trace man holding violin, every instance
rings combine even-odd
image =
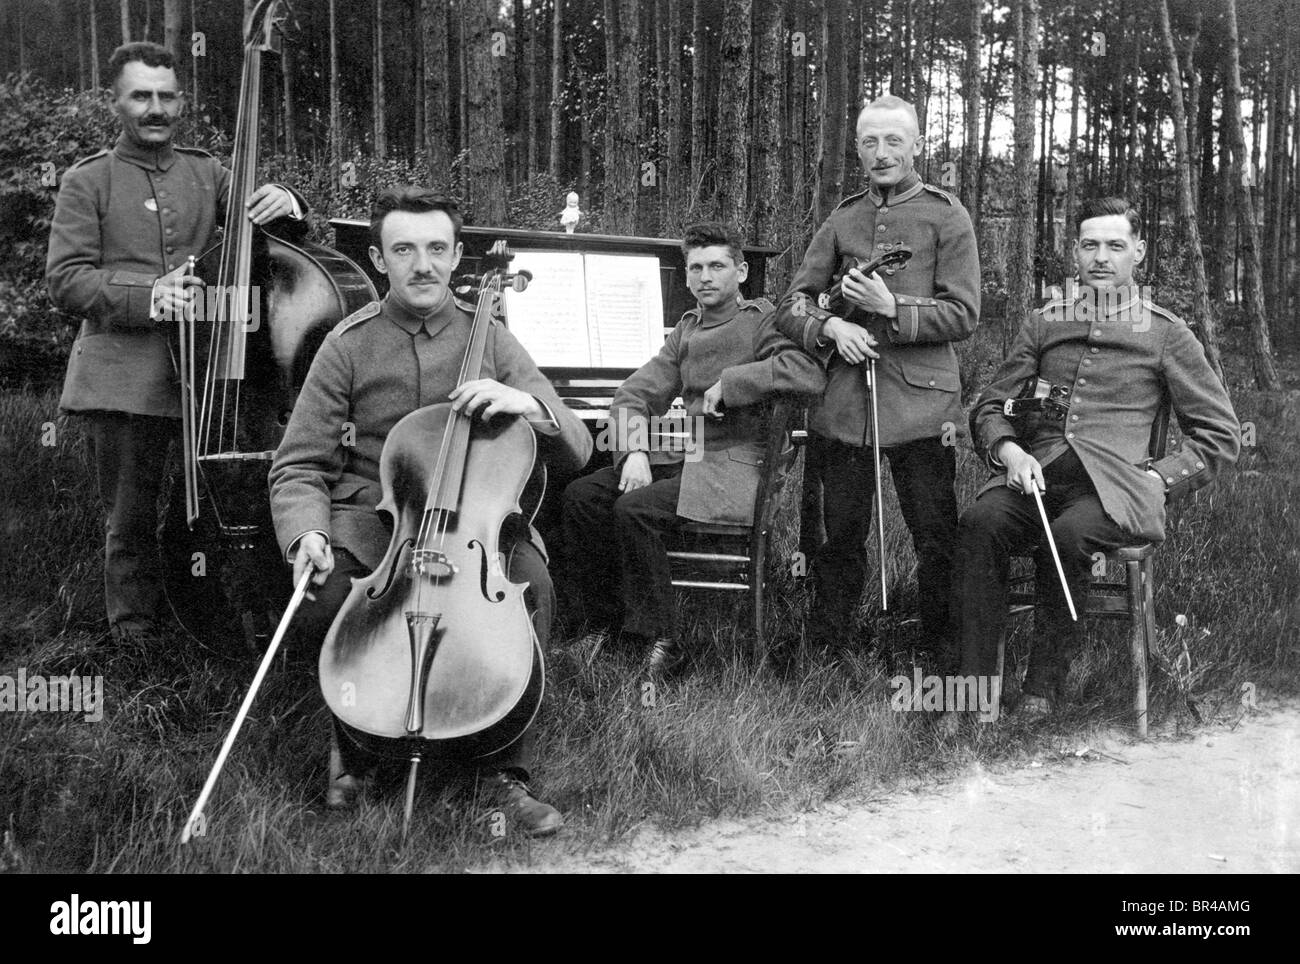
[[[71,354],[59,408],[84,417],[100,495],[106,509],[105,594],[109,628],[115,640],[151,638],[161,600],[156,507],[167,452],[181,413],[178,387],[166,336],[171,323],[185,308],[202,279],[184,273],[187,259],[211,247],[224,218],[231,173],[205,151],[172,145],[184,106],[169,50],[156,44],[139,41],[118,47],[109,60],[114,111],[123,128],[115,146],[77,162],[62,177],[49,240],[46,276],[51,298],[58,307],[85,315]],[[255,191],[245,204],[251,222],[266,226],[281,218],[302,218],[307,204],[286,187],[268,184]]]
[[[963,424],[957,359],[951,343],[971,336],[979,320],[980,274],[975,235],[967,212],[951,194],[921,182],[913,167],[923,143],[914,108],[900,98],[885,95],[863,108],[856,122],[858,154],[871,186],[843,201],[817,231],[778,310],[777,325],[784,334],[827,363],[828,387],[811,413],[808,463],[823,479],[826,540],[812,560],[815,594],[812,635],[825,644],[849,646],[852,619],[860,602],[867,565],[865,544],[870,528],[875,486],[872,445],[887,455],[901,508],[918,556],[918,594],[926,648],[937,647],[944,638],[957,516],[955,489],[955,449],[958,427]],[[852,308],[847,318],[834,317],[815,303],[849,264],[872,259],[903,245],[912,250],[907,267],[867,276],[853,268],[842,275],[842,291]],[[880,438],[873,438],[865,367],[867,358],[875,359]]]
[[[298,627],[305,639],[323,640],[349,593],[352,579],[369,574],[385,556],[392,532],[376,509],[382,494],[379,465],[385,439],[397,421],[419,408],[450,401],[454,408],[487,420],[498,414],[519,415],[536,431],[539,456],[557,471],[573,472],[585,465],[592,451],[591,435],[560,399],[517,340],[501,325],[490,326],[481,376],[457,387],[475,310],[455,300],[448,283],[461,257],[461,217],[454,202],[427,189],[408,185],[382,191],[372,212],[370,257],[390,283],[388,295],[344,320],[330,332],[316,354],[270,471],[271,505],[277,537],[298,583],[310,562],[315,568],[315,598],[300,609]],[[482,762],[507,815],[531,835],[552,833],[563,824],[558,811],[533,797],[526,784],[532,753],[531,731],[498,755]],[[529,583],[524,598],[543,651],[549,635],[554,596],[540,537],[525,524],[503,530],[501,540],[510,582]],[[336,728],[331,749],[328,806],[345,808],[355,801],[360,778],[375,764]]]

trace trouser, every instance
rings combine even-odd
[[[622,632],[648,640],[664,637],[676,638],[676,611],[664,535],[675,531],[682,521],[676,514],[682,464],[651,465],[652,483],[628,492],[619,492],[621,469],[612,465],[570,483],[564,492],[563,509],[567,570],[576,585],[587,619],[596,625],[615,630],[621,622]]]
[[[1063,683],[1079,627],[1070,618],[1034,498],[1004,486],[984,492],[961,517],[952,600],[954,644],[960,649],[962,675],[996,675],[998,651],[1006,627],[1009,560],[1012,555],[1034,549],[1038,621],[1023,690],[1032,695],[1056,698]],[[1105,513],[1092,483],[1074,451],[1069,450],[1043,468],[1047,486],[1043,501],[1076,609],[1087,589],[1094,553],[1105,553],[1133,541]]]
[[[335,565],[323,586],[313,588],[314,600],[305,600],[295,619],[296,630],[302,639],[322,642],[351,589],[351,580],[369,575],[370,570],[345,548],[333,547]],[[523,596],[543,655],[547,650],[555,603],[553,588],[545,560],[536,546],[523,538],[511,543],[506,568],[509,581],[529,584]],[[511,769],[527,781],[534,756],[535,724],[508,748],[474,762],[480,768],[492,770]],[[336,719],[335,734],[342,758],[344,773],[359,775],[374,767],[378,761],[356,746],[341,730]]]
[[[826,540],[817,551],[813,563],[815,599],[812,633],[825,642],[846,640],[862,595],[868,567],[868,550],[875,493],[872,448],[847,444],[813,434],[811,438],[812,457],[821,467]],[[881,448],[897,490],[901,512],[910,532],[918,560],[918,595],[922,628],[934,644],[943,641],[946,631],[957,516],[955,489],[956,451],[936,437]]]
[[[159,520],[158,503],[169,445],[177,431],[177,419],[115,412],[98,412],[84,415],[99,496],[107,516],[104,573],[107,618],[111,629],[142,629],[156,618],[162,602],[162,583],[158,541]]]

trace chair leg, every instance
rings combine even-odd
[[[1156,628],[1154,604],[1154,557],[1149,557],[1141,563],[1143,588],[1144,628],[1144,646],[1137,679],[1139,705],[1139,736],[1146,738],[1148,721],[1147,701],[1149,654],[1156,641]]]
[[[1138,736],[1142,739],[1146,739],[1148,722],[1147,705],[1147,676],[1148,596],[1149,581],[1140,562],[1126,562],[1127,599],[1130,616],[1130,637],[1133,665],[1133,675],[1135,691],[1134,703]]]
[[[753,627],[753,658],[756,666],[761,666],[766,658],[767,651],[764,630],[764,593],[766,570],[767,545],[766,534],[761,529],[753,533],[749,566],[750,591]]]

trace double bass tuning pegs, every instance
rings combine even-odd
[[[522,269],[515,273],[506,275],[506,280],[508,280],[513,290],[520,293],[525,291],[533,276],[531,272],[525,269]]]

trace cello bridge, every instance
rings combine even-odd
[[[446,578],[455,574],[459,570],[442,551],[431,549],[412,549],[410,563],[412,574],[416,576],[428,576],[434,578]]]

